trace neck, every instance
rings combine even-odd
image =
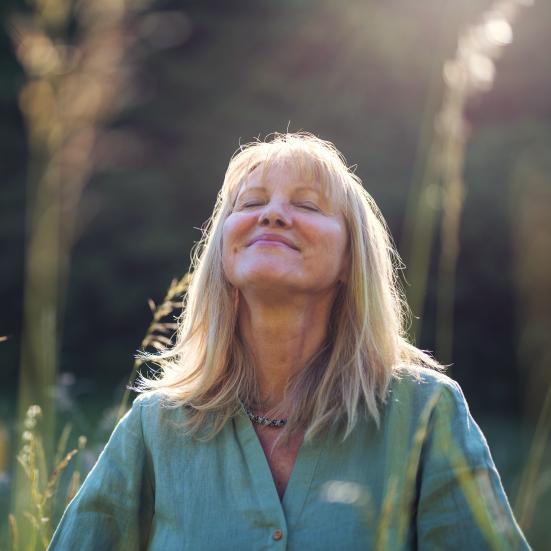
[[[303,369],[324,344],[334,295],[333,291],[322,296],[310,297],[301,297],[279,304],[268,303],[257,298],[241,294],[239,308],[239,327],[242,338],[253,355],[263,409],[262,413],[270,412],[282,416],[286,415],[285,398],[285,390],[289,378]]]

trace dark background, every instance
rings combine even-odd
[[[230,156],[240,144],[275,131],[306,130],[331,141],[345,154],[382,210],[397,244],[403,243],[403,221],[413,176],[423,160],[422,126],[442,102],[442,62],[454,54],[460,29],[478,18],[490,2],[482,0],[298,1],[158,1],[150,9],[180,11],[182,35],[171,43],[137,44],[132,61],[136,74],[132,101],[110,124],[104,143],[99,143],[95,168],[78,207],[78,238],[73,249],[64,308],[59,367],[60,383],[75,400],[88,404],[88,417],[117,401],[150,318],[147,298],[161,299],[171,279],[188,271],[190,251],[211,211]],[[513,25],[513,39],[497,62],[494,88],[471,98],[465,111],[470,131],[465,166],[466,198],[462,215],[456,286],[454,344],[452,374],[462,386],[476,418],[480,420],[511,492],[517,482],[543,396],[530,393],[533,370],[544,354],[551,313],[527,307],[524,290],[534,272],[549,270],[550,257],[530,258],[526,227],[549,233],[550,174],[534,183],[523,179],[526,165],[551,166],[551,3],[542,1],[522,11]],[[17,103],[17,93],[26,78],[6,35],[0,45],[0,153],[1,157],[0,280],[0,334],[10,338],[0,345],[0,415],[13,418],[18,377],[23,292],[28,154],[24,122]],[[424,349],[434,350],[436,252],[431,264],[423,330],[416,343]],[[14,12],[27,9],[23,2],[3,0],[1,10],[6,29]],[[539,334],[539,344],[523,348],[527,334]],[[544,303],[550,293],[549,282],[537,292]],[[542,380],[549,385],[547,361]]]

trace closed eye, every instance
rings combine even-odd
[[[241,206],[241,208],[252,208],[256,207],[263,206],[265,203],[261,201],[247,201],[249,202],[245,202],[239,206]]]
[[[320,210],[320,208],[316,205],[313,203],[298,203],[296,206],[303,209],[315,212],[319,212]]]

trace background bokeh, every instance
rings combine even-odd
[[[147,299],[161,300],[172,278],[182,276],[189,267],[190,252],[210,214],[229,159],[239,144],[275,132],[306,130],[331,141],[345,154],[382,210],[406,264],[412,262],[414,226],[434,218],[434,233],[419,234],[429,249],[426,292],[414,311],[421,319],[412,324],[412,336],[423,349],[437,350],[438,300],[443,214],[443,178],[430,181],[431,165],[449,153],[454,131],[439,115],[455,79],[443,79],[443,65],[456,55],[458,39],[493,3],[487,0],[339,0],[234,0],[172,1],[142,2],[119,30],[103,37],[98,64],[109,65],[109,54],[122,56],[113,66],[126,78],[92,71],[68,99],[107,104],[86,118],[87,129],[94,127],[92,140],[72,142],[72,155],[85,151],[80,174],[66,170],[63,186],[80,190],[69,202],[72,220],[66,247],[65,277],[56,283],[55,369],[49,394],[55,398],[58,430],[67,417],[99,447],[111,428],[105,413],[119,402],[141,340],[152,318]],[[540,417],[551,380],[551,253],[551,3],[543,1],[521,7],[511,24],[512,40],[504,34],[493,65],[475,65],[482,83],[460,96],[462,149],[456,157],[463,176],[458,210],[458,254],[454,268],[452,346],[442,359],[463,388],[474,415],[485,431],[512,502],[519,494],[537,423],[544,443],[549,442],[548,419]],[[41,138],[30,125],[47,107],[29,107],[29,96],[21,93],[27,83],[45,77],[22,44],[25,28],[17,14],[32,15],[37,5],[58,5],[52,0],[31,3],[3,0],[0,8],[4,29],[0,44],[0,168],[1,172],[0,257],[0,334],[9,338],[0,344],[1,385],[0,390],[0,514],[6,518],[16,444],[16,397],[21,395],[20,380],[31,386],[37,379],[21,379],[25,300],[32,205],[52,150],[35,145]],[[542,459],[530,498],[536,510],[525,528],[535,549],[549,539],[551,500],[551,467]],[[70,14],[67,26],[45,26],[55,40],[77,45],[85,34]],[[405,270],[406,292],[415,292],[416,277]],[[50,250],[42,249],[36,273],[52,258]],[[59,117],[71,106],[58,99]],[[102,6],[126,3],[97,1],[100,20]],[[69,73],[90,56],[73,60]],[[31,360],[42,353],[35,340]],[[94,91],[99,78],[105,89]]]

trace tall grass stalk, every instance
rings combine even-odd
[[[431,69],[428,95],[425,103],[418,137],[414,164],[402,228],[400,249],[407,260],[408,274],[416,274],[429,264],[435,220],[433,203],[427,196],[427,182],[433,182],[435,177],[434,130],[434,119],[438,111],[442,93],[442,66],[445,60],[440,52],[440,48],[435,48]],[[422,280],[417,280],[415,286],[408,287],[408,302],[415,315],[412,320],[410,331],[414,340],[418,341],[426,291]],[[444,0],[439,3],[438,26],[438,37],[435,44],[441,44],[446,31],[445,19],[452,0]],[[416,243],[416,256],[411,255],[414,239]]]
[[[80,436],[78,448],[65,452],[70,429],[65,429],[59,443],[58,456],[53,466],[49,468],[41,437],[40,422],[42,415],[40,406],[34,405],[28,409],[24,422],[24,431],[22,435],[23,444],[17,456],[17,460],[24,474],[25,485],[19,487],[21,509],[9,515],[10,534],[12,550],[31,551],[46,549],[53,533],[54,524],[52,520],[54,500],[58,489],[61,476],[75,455],[85,447],[86,439]]]
[[[524,529],[529,529],[532,524],[534,512],[537,506],[538,485],[542,475],[543,460],[545,455],[545,451],[551,435],[551,383],[548,387],[542,409],[537,424],[527,462],[520,480],[518,493],[516,497],[514,509],[520,525]]]
[[[170,321],[164,321],[170,316],[174,317],[175,313],[180,311],[183,307],[183,297],[187,291],[191,276],[191,273],[187,273],[180,279],[173,279],[170,284],[165,296],[160,304],[156,305],[153,300],[149,299],[149,306],[153,315],[152,320],[139,347],[143,351],[152,348],[158,350],[162,350],[173,344],[170,337],[174,334],[177,328],[177,323]],[[130,393],[143,361],[138,356],[135,361],[119,406],[117,417],[117,421],[120,420],[127,410]]]
[[[451,432],[447,426],[445,444],[450,461],[464,496],[477,525],[484,536],[490,549],[497,551],[508,551],[513,549],[510,538],[510,520],[506,518],[494,494],[486,472],[478,474],[472,471],[464,455],[455,442]]]
[[[415,504],[415,486],[420,464],[421,450],[427,436],[430,419],[442,392],[436,391],[429,399],[424,406],[419,418],[409,449],[405,451],[405,468],[400,474],[396,473],[389,481],[377,523],[374,550],[383,551],[393,548],[400,548],[404,545]],[[395,536],[391,541],[391,534]]]
[[[16,54],[27,75],[26,82],[19,95],[19,103],[27,128],[30,155],[28,183],[28,200],[22,345],[17,418],[20,425],[30,404],[39,404],[43,413],[42,445],[47,457],[53,453],[54,413],[54,385],[57,371],[61,321],[71,250],[76,237],[78,204],[84,187],[93,169],[95,145],[105,124],[123,104],[127,96],[124,92],[132,89],[125,57],[129,42],[126,24],[132,3],[113,2],[109,0],[52,0],[48,1],[30,0],[30,11],[12,18],[10,29]],[[19,489],[22,473],[17,470],[14,497],[14,510],[19,511]],[[146,2],[135,2],[141,9]],[[69,35],[77,38],[71,42]]]
[[[435,119],[433,142],[429,148],[426,173],[421,182],[416,211],[417,215],[406,221],[404,233],[411,236],[410,246],[404,253],[408,267],[407,277],[411,285],[408,298],[413,311],[417,318],[413,325],[414,334],[418,335],[421,329],[432,245],[438,216],[441,215],[441,243],[438,267],[438,273],[436,353],[441,361],[448,363],[453,359],[453,311],[456,267],[459,250],[459,231],[465,191],[463,175],[467,137],[467,128],[464,118],[465,105],[470,98],[491,88],[495,75],[494,60],[500,56],[504,48],[512,39],[512,24],[520,8],[532,4],[530,0],[499,0],[483,13],[478,23],[463,30],[460,34],[455,57],[443,64],[444,90],[442,105]]]
[[[404,461],[399,460],[393,465],[390,476],[386,483],[379,514],[374,514],[369,489],[349,482],[332,481],[325,486],[322,496],[329,502],[353,503],[360,509],[368,527],[374,530],[375,538],[373,548],[377,551],[388,551],[405,548],[407,536],[416,511],[416,488],[421,467],[422,450],[429,436],[430,424],[433,419],[436,406],[442,395],[442,390],[437,390],[428,398],[417,420],[410,416],[410,421],[417,423],[412,440],[401,450],[393,449]],[[490,549],[494,551],[513,551],[517,537],[511,525],[510,520],[495,494],[487,472],[474,469],[456,442],[449,423],[449,418],[438,421],[441,432],[439,443],[439,453],[445,453],[446,467],[450,470],[450,475],[458,485],[472,518],[486,542],[484,549]],[[441,491],[450,490],[449,481]],[[408,418],[406,405],[403,417]]]

